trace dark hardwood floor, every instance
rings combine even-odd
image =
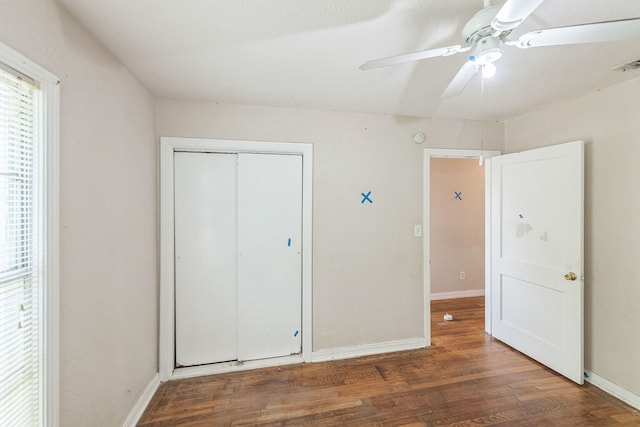
[[[444,425],[467,426],[499,425],[508,426],[579,426],[640,425],[640,412],[626,405],[591,385],[578,386],[483,333],[484,317],[483,298],[458,299],[432,302],[432,348],[330,362],[293,365],[174,381],[162,384],[141,419],[139,426],[238,426],[253,425],[270,426],[293,425],[343,426],[429,426]],[[442,321],[445,309],[455,317],[451,322]]]

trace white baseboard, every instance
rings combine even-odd
[[[135,427],[138,422],[142,416],[145,410],[153,396],[157,390],[160,384],[159,374],[156,374],[153,378],[140,397],[130,412],[128,416],[123,425],[123,427]]]
[[[454,299],[461,298],[483,296],[485,295],[485,289],[479,289],[477,290],[456,291],[452,292],[432,293],[430,299],[433,300]]]
[[[231,362],[225,362],[189,367],[183,367],[174,369],[168,380],[172,380],[197,377],[211,375],[255,369],[301,363],[304,361],[301,355],[293,355],[287,356],[239,362],[235,361]]]
[[[586,376],[585,380],[609,394],[615,397],[629,405],[639,410],[640,410],[640,396],[633,393],[592,372],[586,371]]]
[[[315,351],[312,353],[311,362],[320,362],[334,360],[345,359],[378,354],[422,348],[426,347],[426,342],[424,338],[413,338],[415,339],[400,340],[373,344],[369,344],[354,346]]]

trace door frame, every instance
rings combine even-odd
[[[485,273],[484,277],[485,287],[485,331],[491,334],[491,291],[490,287],[491,279],[491,200],[490,158],[501,154],[501,151],[487,150],[445,149],[425,148],[423,162],[423,247],[424,309],[424,330],[426,345],[431,346],[431,317],[430,302],[431,298],[430,263],[431,256],[430,246],[431,242],[430,223],[430,158],[473,159],[478,159],[482,156],[485,160]]]
[[[270,366],[311,361],[312,349],[312,188],[313,166],[313,145],[306,143],[293,143],[191,138],[160,137],[160,249],[159,340],[159,376],[161,381]],[[302,156],[302,278],[302,320],[302,354],[260,360],[239,362],[227,362],[191,367],[175,368],[175,310],[174,227],[174,202],[173,183],[174,179],[173,158],[176,151],[185,152],[222,153],[290,154]]]

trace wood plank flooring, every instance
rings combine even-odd
[[[162,384],[139,422],[139,426],[275,426],[301,425],[330,426],[477,426],[492,425],[515,426],[640,426],[640,412],[626,405],[591,385],[578,386],[485,334],[483,297],[432,302],[432,348],[330,362],[293,365],[174,381]],[[449,323],[443,320],[445,309],[455,317]]]

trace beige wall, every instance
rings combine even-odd
[[[586,369],[640,396],[640,334],[640,288],[638,279],[640,275],[640,196],[637,187],[640,182],[640,168],[638,164],[640,157],[640,78],[516,119],[506,124],[506,150],[512,152],[581,139],[586,141],[585,204],[585,361]]]
[[[484,214],[484,198],[485,168],[479,166],[477,159],[432,158],[430,164],[430,224],[431,272],[430,277],[432,294],[456,292],[484,291],[484,235],[485,231]],[[460,272],[465,272],[465,280],[460,279]],[[455,192],[461,193],[459,201],[455,196]]]
[[[61,260],[61,391],[61,426],[120,426],[136,401],[157,371],[157,322],[156,153],[153,96],[72,18],[51,0],[0,1],[0,41],[55,73],[61,79],[61,146],[60,150]]]
[[[423,336],[423,284],[421,239],[413,237],[413,224],[421,224],[422,214],[423,148],[431,147],[446,148],[478,148],[480,127],[478,122],[429,119],[416,119],[379,115],[218,104],[168,100],[157,101],[157,124],[159,136],[170,136],[314,143],[314,195],[313,312],[314,350],[329,349],[413,338]],[[495,141],[491,149],[502,149],[503,129],[502,124],[490,124],[487,139]],[[413,142],[413,134],[423,130],[427,135],[427,142],[419,146]],[[361,204],[361,194],[369,191],[374,204]]]

